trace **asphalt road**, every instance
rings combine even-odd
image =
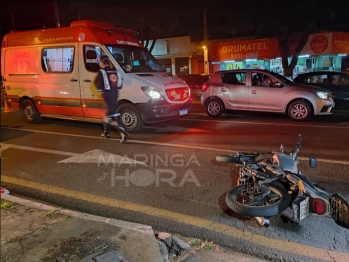
[[[139,133],[132,134],[127,144],[120,144],[117,134],[110,140],[100,138],[100,125],[59,120],[45,119],[42,124],[34,125],[27,124],[19,113],[2,113],[1,128],[2,152],[2,185],[8,187],[12,192],[80,211],[151,225],[156,229],[204,239],[208,238],[219,244],[230,247],[237,251],[276,261],[349,261],[349,230],[339,227],[329,218],[310,216],[299,225],[284,222],[278,217],[272,218],[270,228],[261,228],[254,220],[239,216],[228,209],[224,202],[225,193],[235,184],[239,169],[233,165],[215,162],[216,154],[232,154],[238,151],[277,151],[283,142],[287,151],[294,150],[298,133],[303,135],[303,147],[299,155],[303,172],[308,178],[326,188],[327,192],[340,192],[349,200],[349,113],[339,112],[332,116],[315,118],[306,123],[294,122],[281,115],[236,113],[225,115],[217,119],[209,118],[198,105],[191,114],[178,120],[148,126]],[[310,169],[307,164],[308,155],[317,157],[319,162],[317,169]]]

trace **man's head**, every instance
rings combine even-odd
[[[263,79],[266,83],[270,84],[268,83],[271,83],[270,77],[266,75],[264,75]]]
[[[101,56],[100,59],[100,67],[103,68],[110,65],[109,60],[110,59],[106,56]]]

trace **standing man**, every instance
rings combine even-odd
[[[95,84],[99,92],[102,92],[102,96],[107,107],[105,116],[103,119],[103,133],[100,135],[108,139],[110,136],[108,130],[108,126],[109,124],[118,129],[120,133],[122,143],[126,141],[128,134],[124,128],[120,124],[117,120],[116,116],[120,116],[116,112],[118,104],[118,89],[120,89],[122,85],[122,81],[121,74],[117,70],[110,67],[109,57],[103,55],[100,59],[100,70],[95,81]]]

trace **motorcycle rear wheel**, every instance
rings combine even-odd
[[[246,200],[247,193],[246,192],[246,184],[237,186],[228,192],[225,199],[227,204],[230,209],[239,214],[244,215],[255,217],[269,217],[274,216],[280,213],[286,209],[289,205],[291,201],[291,197],[287,192],[281,185],[273,184],[269,184],[270,193],[261,200],[253,202],[243,202],[244,198]]]

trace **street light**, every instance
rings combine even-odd
[[[208,66],[208,48],[205,46],[203,46],[204,52],[204,73],[207,74],[209,73]]]

